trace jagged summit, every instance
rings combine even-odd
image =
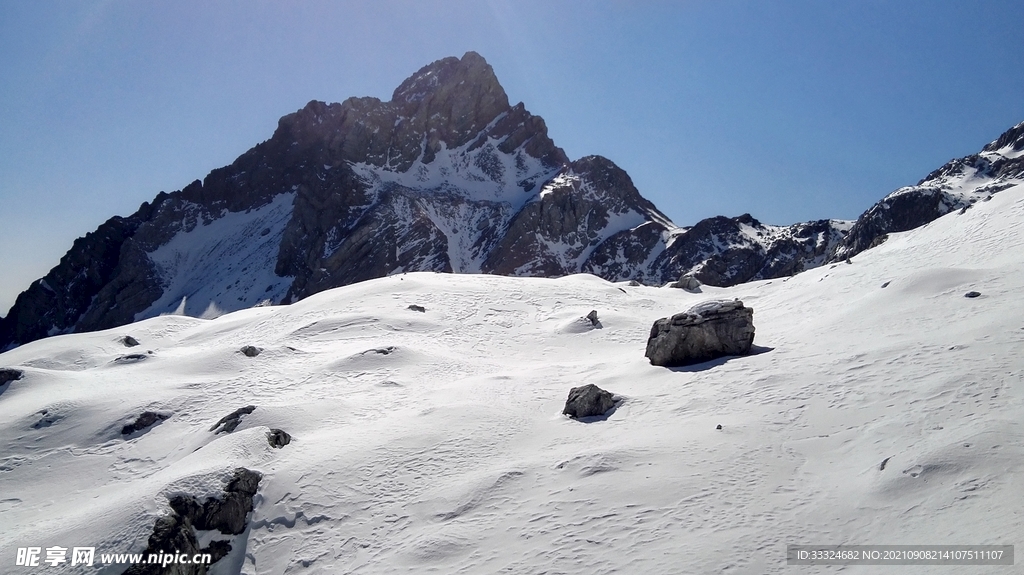
[[[569,162],[563,151],[552,143],[542,119],[527,112],[522,102],[512,107],[491,66],[475,52],[468,52],[462,59],[446,58],[425,66],[398,87],[388,103],[372,97],[350,98],[339,105],[313,101],[297,112],[283,117],[272,140],[299,148],[292,152],[305,156],[323,150],[325,162],[341,160],[366,164],[400,173],[408,172],[418,159],[424,164],[432,163],[440,151],[465,147],[468,153],[489,143],[501,153],[509,154],[521,147],[524,154],[540,160],[547,168],[557,168]]]

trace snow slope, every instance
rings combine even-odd
[[[881,567],[786,567],[786,544],[1014,544],[1024,529],[1021,469],[1024,464],[1024,309],[1018,302],[1024,283],[1024,186],[1016,186],[858,255],[852,262],[814,269],[790,278],[689,293],[683,290],[614,284],[584,274],[557,279],[419,273],[393,276],[323,292],[289,306],[252,308],[208,320],[179,316],[154,317],[116,330],[52,337],[0,354],[0,365],[23,369],[25,377],[0,388],[0,563],[5,574],[44,569],[14,567],[17,546],[97,546],[97,553],[141,550],[170,493],[218,493],[233,467],[244,466],[264,473],[249,529],[214,573],[879,573]],[[673,370],[650,366],[642,354],[652,322],[707,299],[736,297],[754,309],[758,354]],[[594,383],[626,398],[607,419],[583,424],[559,414],[570,386]],[[144,434],[124,440],[118,430],[145,409],[173,414]],[[208,431],[220,417],[249,403],[258,406],[231,435]],[[1019,567],[899,567],[899,573],[1010,573]],[[283,450],[270,449],[264,433],[280,427],[295,437]],[[125,566],[74,568],[64,565],[46,573],[120,573]],[[595,308],[602,327],[588,330],[578,319]],[[257,358],[246,358],[237,350],[248,343],[265,349]],[[114,359],[138,349],[148,358],[130,364]],[[129,351],[117,339],[127,333],[142,343]]]

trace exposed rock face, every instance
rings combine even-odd
[[[657,320],[653,325],[647,345],[646,354],[652,365],[671,367],[700,363],[724,356],[749,354],[754,337],[753,310],[744,306],[740,300],[729,301],[713,300],[696,305],[686,312]]]
[[[209,499],[202,503],[190,496],[176,496],[169,501],[173,512],[157,520],[143,555],[175,552],[192,556],[196,554],[210,553],[214,564],[231,551],[231,543],[224,541],[214,541],[207,547],[200,550],[195,531],[216,531],[226,535],[239,535],[245,530],[249,514],[253,509],[253,499],[262,476],[257,472],[238,467],[226,488],[221,499]],[[124,575],[206,575],[208,565],[194,564],[169,564],[165,566],[157,564],[140,563],[129,566]]]
[[[952,160],[923,179],[916,185],[898,189],[871,207],[860,216],[847,235],[836,247],[829,261],[839,261],[880,244],[888,233],[907,231],[925,224],[952,211],[965,210],[978,201],[985,201],[993,194],[1024,181],[1024,121],[1004,133],[996,140],[986,145],[980,153]]]
[[[135,347],[141,344],[133,337],[129,335],[126,335],[119,339],[125,347]]]
[[[570,390],[565,406],[562,413],[573,418],[580,418],[604,415],[615,406],[614,396],[610,393],[593,384],[588,384],[580,387],[575,387]]]

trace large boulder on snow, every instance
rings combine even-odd
[[[744,306],[741,301],[710,300],[697,305],[685,312],[657,320],[652,327],[645,354],[655,366],[683,366],[707,361],[724,356],[749,354],[754,337],[753,310]]]

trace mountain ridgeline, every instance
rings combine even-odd
[[[1021,178],[1022,123],[976,155],[951,162],[912,188],[898,190],[868,211],[855,223],[827,219],[788,226],[766,226],[749,215],[709,218],[687,228],[677,227],[637,191],[628,175],[608,159],[593,155],[572,161],[549,137],[543,119],[528,112],[522,103],[512,106],[488,63],[473,51],[460,58],[446,58],[427,65],[396,88],[390,101],[364,97],[331,104],[315,101],[281,119],[273,136],[225,166],[173,193],[161,193],[129,217],[114,217],[75,242],[57,266],[22,293],[0,325],[0,350],[55,334],[107,329],[168,312],[207,317],[255,305],[290,303],[327,289],[403,272],[425,271],[556,277],[580,272],[660,286],[688,273],[708,285],[727,286],[754,280],[788,276],[863,251],[888,233],[916,227],[950,210],[963,208]]]

